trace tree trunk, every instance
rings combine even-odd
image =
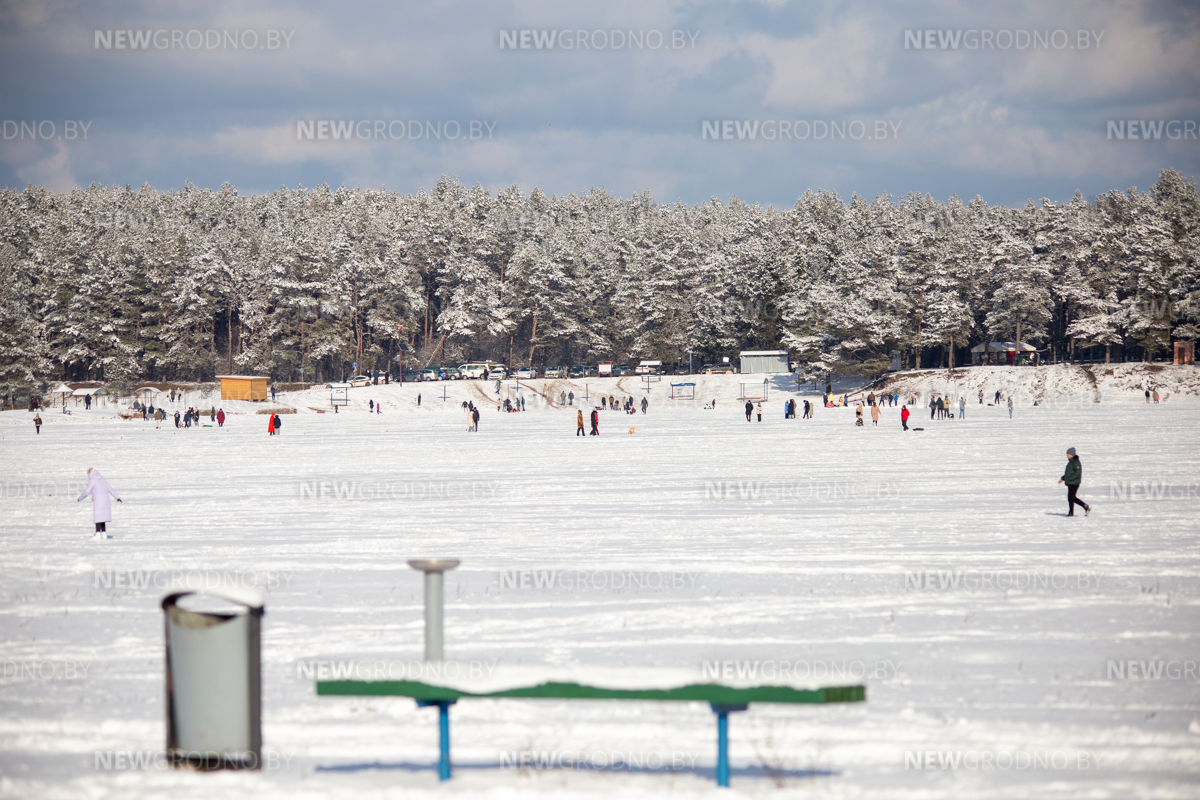
[[[1016,337],[1014,359],[1014,365],[1019,364],[1021,351],[1021,322],[1019,316],[1016,323]]]
[[[531,338],[531,344],[529,358],[529,365],[532,366],[532,362],[536,345],[535,343],[538,320],[536,312],[533,319],[533,324]]]
[[[1108,365],[1111,361],[1111,343],[1106,343],[1105,348],[1105,364]]]
[[[949,344],[949,369],[952,370],[954,369],[954,336],[951,334]]]
[[[432,362],[434,358],[440,350],[445,340],[446,336],[447,335],[443,335],[438,344],[433,351],[425,364],[425,366],[427,369]]]
[[[918,312],[917,318],[918,320],[916,341],[914,349],[914,370],[920,370],[921,366],[920,353],[921,331],[922,321],[920,312]]]

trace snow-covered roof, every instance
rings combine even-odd
[[[238,375],[217,375],[216,378],[221,379],[247,379],[270,380],[269,376]]]
[[[751,356],[787,356],[789,351],[783,350],[776,350],[774,351],[742,351],[738,354],[742,357]]]
[[[57,393],[70,394],[74,392],[74,389],[64,383],[51,391],[51,393]]]
[[[104,395],[108,393],[101,387],[94,387],[92,388],[83,388],[75,389],[72,393],[73,396]]]

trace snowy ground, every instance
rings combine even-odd
[[[65,416],[51,410],[39,438],[26,411],[0,413],[1,642],[0,797],[283,798],[434,796],[812,796],[836,798],[1197,797],[1200,783],[1200,523],[1200,400],[1182,393],[1156,406],[1114,388],[1101,398],[1061,390],[1015,412],[971,402],[965,419],[930,422],[919,408],[911,421],[924,431],[901,433],[897,408],[886,408],[879,427],[855,428],[852,409],[818,409],[814,420],[783,420],[779,377],[761,423],[747,424],[736,395],[751,376],[702,378],[697,403],[665,400],[670,378],[652,386],[650,414],[601,413],[601,438],[574,438],[574,409],[549,408],[528,389],[526,414],[483,413],[479,434],[466,433],[461,399],[494,400],[493,386],[474,382],[354,388],[351,409],[318,415],[329,393],[282,394],[273,406],[298,408],[274,439],[253,404],[225,402],[227,426],[184,430],[113,419],[111,406]],[[447,577],[447,655],[471,669],[503,665],[654,667],[749,670],[867,686],[867,703],[838,706],[757,706],[731,717],[733,789],[714,789],[715,724],[701,704],[465,700],[451,711],[456,778],[437,785],[435,713],[403,699],[315,697],[312,674],[341,665],[362,678],[420,662],[423,632],[421,578],[404,563],[417,556],[457,557],[464,563]],[[199,583],[255,583],[268,599],[263,638],[265,771],[195,775],[152,766],[165,739],[161,589],[174,575]],[[106,543],[90,542],[90,508],[75,501],[88,466],[100,469],[122,496]],[[1091,517],[1066,519],[1061,474],[1068,445],[1081,452]],[[615,382],[592,380],[568,388],[591,398]],[[1024,381],[1029,372],[996,369],[994,381]],[[533,754],[556,768],[521,767]],[[644,395],[635,379],[622,379],[627,394]],[[383,401],[383,414],[367,414],[367,399]]]

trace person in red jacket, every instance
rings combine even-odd
[[[267,415],[269,416],[268,431],[269,435],[275,435],[274,413]]]
[[[902,409],[901,414],[902,427],[906,432],[908,429],[907,422],[910,416],[910,412],[906,404]]]
[[[216,416],[217,421],[219,427],[223,427],[223,424],[225,420],[225,414],[222,409],[219,409]]]

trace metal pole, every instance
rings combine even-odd
[[[742,711],[748,709],[748,704],[729,704],[711,703],[710,706],[718,718],[718,748],[716,774],[718,787],[726,787],[730,786],[730,771],[728,749],[728,713]]]
[[[425,590],[425,661],[440,661],[444,659],[443,644],[443,622],[444,584],[442,571],[427,571],[424,578]]]
[[[443,573],[457,567],[461,562],[456,559],[421,559],[407,562],[411,568],[424,572],[425,580],[425,661],[440,661],[444,659],[443,642],[443,626],[444,582]]]
[[[439,715],[439,780],[444,781],[451,779],[449,720],[448,708],[451,702],[445,701],[438,701]]]
[[[717,784],[721,787],[729,787],[728,736],[728,716],[726,711],[720,710],[718,714],[718,747],[717,770]]]

